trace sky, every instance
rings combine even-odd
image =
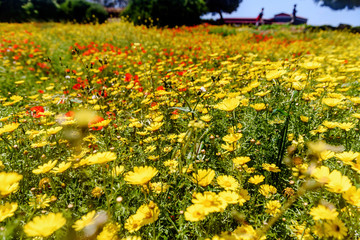
[[[293,9],[293,5],[297,3],[297,16],[307,18],[308,20],[307,24],[312,25],[327,25],[338,26],[340,23],[347,24],[354,26],[360,26],[360,8],[355,8],[355,10],[333,10],[328,7],[322,7],[313,0],[243,0],[237,10],[230,14],[223,14],[223,18],[230,17],[234,18],[239,17],[252,17],[256,18],[263,6],[264,8],[264,19],[271,18],[276,14],[283,12],[286,13],[291,14]],[[213,14],[208,14],[201,17],[204,19],[218,19],[220,14],[211,15]]]

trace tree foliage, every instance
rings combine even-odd
[[[334,10],[341,10],[346,8],[349,9],[353,9],[357,7],[360,7],[360,0],[314,0],[316,3],[320,3],[322,7],[323,6],[329,7]]]
[[[27,2],[24,0],[0,0],[0,21],[3,22],[15,22],[24,21],[26,18],[26,14],[23,8],[21,7]]]
[[[209,12],[213,12],[218,13],[221,11],[221,12],[230,13],[236,10],[239,6],[242,1],[243,0],[207,0],[206,3],[207,7]]]
[[[192,25],[200,23],[200,16],[207,12],[206,3],[202,0],[131,0],[128,6],[124,11],[123,15],[128,17],[130,21],[134,22],[135,24],[139,24],[163,26],[167,26],[171,27],[185,25]]]
[[[0,0],[0,22],[12,22],[35,21],[75,21],[80,23],[89,22],[104,22],[107,18],[107,12],[100,4],[92,3],[85,0],[13,0]]]
[[[242,1],[243,0],[206,0],[206,4],[208,9],[208,12],[217,13],[220,15],[222,22],[223,20],[222,12],[229,13],[230,13],[236,10]]]

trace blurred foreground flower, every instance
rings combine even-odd
[[[54,233],[57,230],[64,226],[67,220],[63,217],[62,213],[48,213],[50,214],[38,216],[33,218],[33,220],[27,223],[24,227],[24,231],[28,237],[47,237]]]

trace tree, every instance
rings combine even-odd
[[[26,11],[28,16],[31,20],[50,21],[57,21],[60,13],[59,7],[55,1],[51,0],[29,0],[23,7]]]
[[[207,12],[206,5],[204,0],[130,0],[128,5],[124,11],[122,15],[128,17],[128,19],[136,24],[152,25],[163,26],[167,26],[171,27],[185,25],[192,25],[200,23],[200,16]]]
[[[206,5],[208,9],[208,12],[217,13],[219,13],[221,20],[223,23],[223,19],[222,12],[229,13],[230,13],[236,10],[241,2],[243,1],[241,0],[206,0]]]
[[[16,22],[23,21],[26,19],[26,15],[25,11],[22,6],[27,2],[24,0],[0,0],[0,22]]]
[[[329,7],[334,10],[339,10],[347,8],[348,9],[353,9],[357,7],[360,7],[360,0],[313,0],[317,3],[320,3],[322,7],[323,6]]]

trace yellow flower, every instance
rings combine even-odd
[[[51,205],[48,204],[51,202],[51,199],[47,197],[47,194],[42,194],[44,195],[36,195],[36,197],[32,199],[29,203],[29,205],[36,208],[36,209],[45,208]]]
[[[272,81],[271,80],[279,78],[287,72],[284,70],[272,70],[274,71],[270,71],[266,72],[266,78],[268,81]]]
[[[308,70],[313,70],[321,67],[321,63],[317,62],[306,62],[302,64],[302,67]]]
[[[265,212],[269,214],[274,216],[275,215],[280,212],[280,209],[281,205],[279,201],[277,200],[273,200],[266,203],[265,208],[266,208]]]
[[[100,234],[98,235],[96,239],[99,240],[118,240],[117,234],[120,229],[120,225],[117,223],[113,223],[109,222],[111,223],[107,223]]]
[[[17,173],[13,172],[8,173],[4,172],[0,172],[0,196],[6,196],[18,190],[19,186],[19,182],[23,177],[23,176]]]
[[[296,90],[300,91],[305,88],[306,84],[306,83],[298,81],[294,81],[293,83],[292,81],[292,88]]]
[[[238,202],[241,207],[246,201],[250,200],[251,197],[250,196],[247,190],[245,189],[240,189],[238,192],[239,196],[239,200]]]
[[[188,125],[188,127],[198,128],[201,129],[205,127],[206,125],[203,121],[197,120],[191,120]]]
[[[13,96],[12,96],[9,98],[15,102],[18,102],[24,99],[23,98],[23,97],[15,95]]]
[[[193,195],[195,196],[192,200],[193,203],[196,204],[202,205],[203,208],[205,212],[205,214],[208,214],[214,212],[220,212],[224,210],[227,206],[227,204],[223,199],[219,197],[216,193],[207,191],[208,192],[201,193],[197,193]]]
[[[344,152],[336,154],[335,157],[339,159],[346,164],[349,164],[360,155],[358,152],[355,152],[355,153],[351,151],[347,152]]]
[[[211,169],[206,169],[208,170],[203,169],[199,169],[197,173],[193,173],[193,177],[192,181],[197,184],[203,187],[205,187],[209,185],[212,181],[215,176],[215,171]]]
[[[279,172],[281,171],[275,164],[271,164],[263,163],[262,166],[263,169],[267,171],[273,172],[277,173],[275,172]]]
[[[114,177],[116,177],[123,173],[125,168],[123,168],[125,167],[121,165],[119,166],[115,166],[115,168],[113,168],[111,176],[112,175]]]
[[[251,161],[250,157],[237,157],[233,159],[232,160],[235,165],[243,165],[250,161]]]
[[[199,204],[194,204],[188,207],[187,208],[184,214],[186,222],[187,221],[195,222],[199,221],[204,220],[206,216],[203,206]]]
[[[260,186],[259,193],[261,194],[267,198],[269,198],[269,197],[277,192],[277,190],[274,186],[266,184],[264,184]]]
[[[150,181],[149,186],[153,193],[154,193],[158,194],[162,192],[166,192],[169,187],[170,186],[166,183],[160,182],[151,183]],[[148,192],[148,188],[147,185],[143,185],[143,189]]]
[[[334,129],[332,128],[338,127],[339,122],[338,124],[338,122],[333,122],[325,121],[321,124],[323,125],[329,129]]]
[[[250,240],[265,240],[265,237],[260,237],[255,229],[250,225],[245,224],[240,226],[239,226],[231,233],[231,237],[233,237],[229,239],[233,239]]]
[[[96,198],[100,198],[104,193],[103,189],[100,187],[96,187],[98,186],[94,187],[92,191],[91,192],[92,196]]]
[[[65,171],[69,168],[70,168],[72,163],[70,162],[61,162],[58,167],[54,167],[52,171],[51,169],[51,172],[57,174],[57,173],[61,173]]]
[[[46,133],[50,135],[54,135],[55,134],[63,129],[63,127],[54,127],[56,128],[51,128],[47,130],[46,129]]]
[[[309,121],[309,117],[305,116],[300,116],[300,120],[303,122],[307,123]]]
[[[341,103],[342,100],[341,99],[331,98],[323,98],[322,101],[322,103],[330,107],[334,107]]]
[[[255,175],[249,179],[248,182],[253,184],[257,184],[256,185],[264,181],[265,177],[261,175]]]
[[[136,215],[142,216],[142,218],[141,225],[145,225],[150,224],[158,220],[160,212],[160,211],[157,205],[152,201],[151,200],[148,204],[144,204],[137,210]]]
[[[38,166],[38,168],[33,170],[32,172],[35,174],[47,173],[48,172],[57,164],[57,160],[53,161],[50,160],[49,162],[44,164],[40,166]]]
[[[104,127],[108,126],[111,121],[110,119],[106,119],[108,120],[103,120],[97,123],[89,125],[91,126],[89,127]]]
[[[222,143],[221,148],[229,152],[231,152],[235,151],[237,147],[236,143],[231,144],[225,143],[227,144],[223,144]]]
[[[88,225],[93,224],[97,216],[95,210],[94,210],[82,216],[81,219],[77,220],[72,226],[76,231],[80,231],[87,226],[90,226]]]
[[[250,108],[251,107],[257,111],[260,111],[266,109],[266,105],[263,103],[257,103],[255,104],[250,104]]]
[[[210,122],[212,119],[212,115],[211,117],[208,113],[207,115],[201,116],[200,119],[205,122]]]
[[[165,161],[164,164],[165,166],[169,168],[169,172],[170,174],[173,173],[177,172],[179,163],[177,162],[179,161],[173,160],[167,160],[169,161]]]
[[[330,209],[327,207],[323,205],[319,205],[316,207],[311,208],[310,213],[314,220],[318,220],[322,219],[331,220],[335,219],[338,215],[338,211],[337,213],[336,209]]]
[[[242,135],[241,133],[235,133],[237,134],[232,133],[227,135],[226,135],[222,138],[223,140],[224,141],[229,144],[231,144],[235,142],[236,142],[241,139]]]
[[[336,218],[336,219],[325,222],[324,227],[326,235],[326,236],[330,237],[334,237],[336,239],[344,239],[344,238],[347,234],[347,228],[344,224],[340,219]]]
[[[17,210],[18,206],[19,205],[15,202],[11,203],[8,202],[3,205],[0,205],[0,222],[1,222],[7,218],[13,216],[15,211]]]
[[[18,128],[20,124],[18,123],[13,123],[5,125],[1,128],[0,129],[0,135],[2,135],[4,133],[8,133],[12,132]]]
[[[136,215],[131,215],[126,221],[124,227],[127,230],[131,233],[139,230],[142,226],[142,216],[139,216],[135,214]]]
[[[347,190],[347,191],[342,194],[343,198],[350,204],[354,206],[360,207],[360,188],[358,189],[354,186],[353,186]]]
[[[235,177],[229,176],[224,175],[222,176],[217,177],[217,182],[220,186],[226,190],[233,190],[233,191],[237,190],[240,186],[239,182],[234,178]]]
[[[336,170],[335,170],[331,172],[329,176],[330,181],[326,184],[326,186],[331,192],[340,193],[347,192],[345,191],[349,190],[352,185],[351,181],[350,180],[347,176],[342,176],[340,172]]]
[[[335,156],[335,153],[329,150],[326,150],[322,152],[321,151],[319,155],[320,159],[320,160],[324,161],[329,159]]]
[[[148,183],[158,172],[159,171],[155,168],[149,166],[145,166],[143,167],[134,167],[134,171],[127,172],[125,175],[124,180],[129,183],[127,184],[138,185],[143,185]]]
[[[228,98],[226,99],[225,99],[221,102],[215,105],[214,108],[230,112],[232,111],[239,106],[240,102],[240,99],[238,98]]]
[[[117,158],[116,154],[113,152],[100,152],[93,155],[91,155],[86,159],[88,159],[87,164],[87,165],[98,164],[106,163],[115,160]]]
[[[64,226],[67,220],[63,217],[62,213],[48,213],[50,214],[38,216],[33,218],[33,220],[28,223],[24,226],[24,231],[28,237],[47,237],[54,233],[57,230]]]
[[[311,176],[315,178],[317,182],[324,184],[328,183],[330,180],[330,172],[329,168],[325,166],[321,166],[319,169],[319,167],[314,169],[314,170],[311,174]]]
[[[46,144],[50,144],[50,142],[46,141],[42,141],[44,142],[40,142],[31,144],[31,147],[34,148],[38,148],[48,145]]]
[[[338,123],[338,127],[343,130],[348,131],[350,131],[350,129],[354,128],[355,124],[353,123],[348,122],[346,123]]]
[[[218,196],[224,201],[228,204],[234,204],[238,203],[240,197],[239,194],[233,191],[223,191],[219,193]]]
[[[145,130],[152,131],[156,131],[165,123],[163,122],[153,122],[149,125],[151,126],[146,127]]]

